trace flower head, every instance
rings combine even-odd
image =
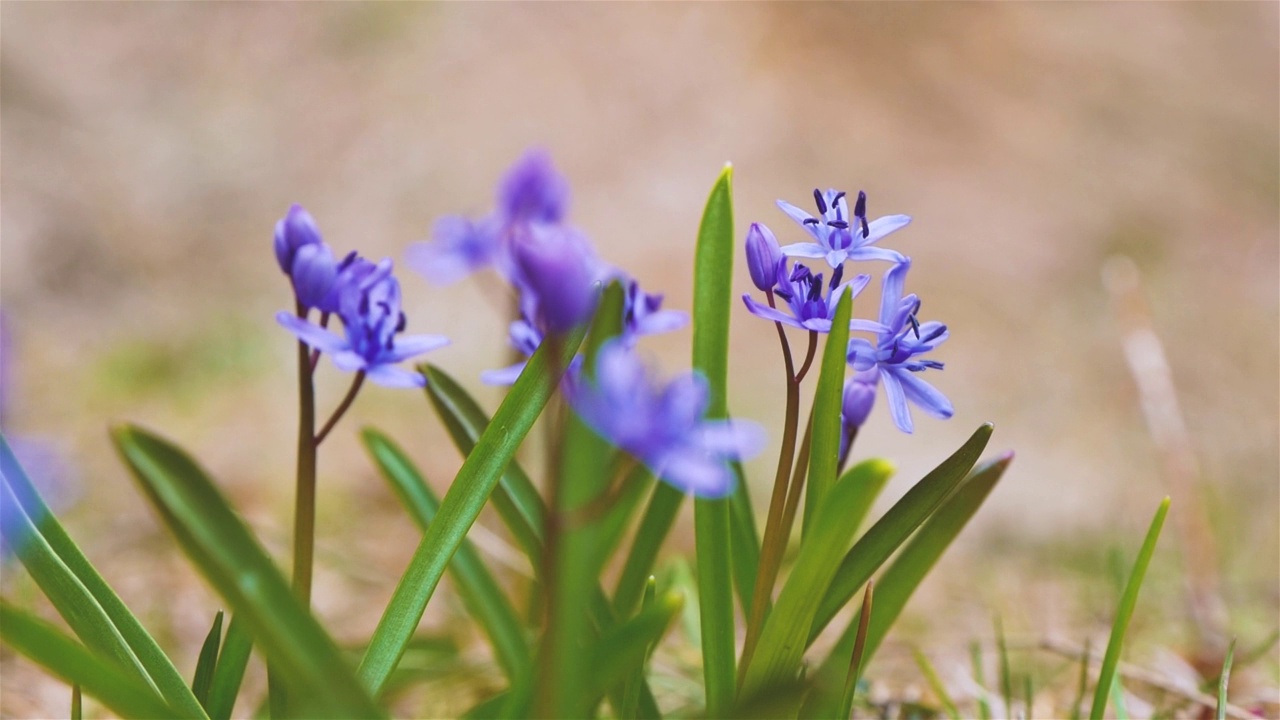
[[[604,269],[583,237],[569,228],[546,225],[534,225],[520,229],[512,239],[511,248],[513,265],[512,282],[520,291],[522,313],[536,320],[541,327],[553,333],[563,332],[586,321],[595,307],[599,292],[596,283],[602,279]]]
[[[336,312],[342,321],[344,333],[340,336],[287,312],[278,312],[277,321],[311,347],[330,354],[335,365],[341,370],[364,372],[371,381],[390,387],[424,387],[425,379],[421,374],[396,367],[402,361],[448,344],[447,338],[433,335],[403,335],[407,320],[401,308],[401,292],[398,280],[392,275],[389,259],[375,265],[351,255],[346,267],[347,277],[336,284]]]
[[[599,349],[594,380],[585,380],[579,372],[567,375],[567,396],[574,410],[593,430],[649,467],[659,478],[684,491],[701,497],[716,498],[725,496],[734,488],[734,474],[727,461],[751,456],[765,444],[762,428],[747,421],[707,420],[705,416],[709,400],[708,384],[700,375],[689,373],[664,385],[657,382],[637,356],[625,343],[614,339]]]
[[[895,251],[872,246],[881,239],[909,224],[911,217],[904,215],[885,216],[869,222],[866,217],[866,194],[859,192],[853,215],[849,214],[845,192],[831,189],[824,192],[814,189],[814,198],[819,213],[816,217],[782,200],[777,201],[779,208],[808,232],[815,242],[789,245],[781,248],[783,254],[790,257],[825,258],[832,268],[837,268],[846,261],[871,260],[886,260],[897,263],[903,262],[906,257]]]
[[[509,245],[515,235],[533,225],[560,226],[568,209],[569,189],[567,181],[556,169],[546,151],[534,149],[527,152],[506,172],[499,184],[495,210],[478,221],[459,216],[446,216],[435,223],[431,241],[411,245],[407,252],[407,260],[412,267],[425,275],[429,281],[445,284],[458,280],[476,270],[492,265],[509,279],[514,271]]]
[[[905,276],[911,265],[908,261],[889,269],[884,278],[880,319],[885,329],[878,333],[876,345],[860,337],[850,340],[847,360],[858,371],[875,369],[883,381],[894,422],[902,432],[912,433],[913,424],[907,401],[914,403],[929,415],[943,419],[951,417],[954,410],[949,400],[931,385],[918,377],[917,373],[932,369],[942,370],[944,363],[922,358],[948,338],[948,330],[944,324],[937,322],[920,323],[916,317],[922,303],[914,293],[903,297]]]
[[[749,311],[756,316],[795,327],[822,333],[829,332],[839,301],[845,292],[851,292],[855,298],[869,283],[870,277],[864,274],[856,275],[852,280],[842,283],[843,266],[838,267],[832,272],[831,280],[824,294],[823,273],[813,274],[806,265],[796,262],[789,275],[780,272],[778,282],[771,293],[787,302],[788,313],[770,306],[762,305],[748,295],[744,295],[743,299]],[[877,333],[884,328],[878,323],[854,318],[850,324],[850,329]]]
[[[300,204],[293,204],[282,219],[277,222],[274,234],[274,249],[281,271],[288,275],[292,274],[294,258],[299,249],[304,246],[323,243],[323,239],[313,218]]]
[[[685,326],[689,320],[688,314],[680,311],[660,309],[664,297],[659,294],[650,294],[643,291],[636,280],[630,279],[624,282],[625,291],[623,313],[623,337],[633,343],[636,338],[643,335],[657,334],[676,330]]]

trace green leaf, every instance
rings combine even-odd
[[[993,427],[988,423],[978,428],[964,445],[916,484],[858,540],[845,556],[820,605],[809,633],[809,644],[813,641],[840,609],[852,598],[871,576],[960,483],[974,466],[989,440]]]
[[[617,616],[624,617],[632,614],[640,601],[647,577],[651,574],[660,548],[673,525],[684,495],[673,487],[665,483],[656,483],[648,505],[633,539],[631,547],[616,585],[613,597],[613,611]]]
[[[873,582],[868,582],[864,594],[864,599],[860,612],[855,641],[842,695],[839,717],[843,718],[851,717],[853,701],[861,671],[866,659],[864,655],[869,622],[872,612],[873,592],[874,586]]]
[[[209,705],[208,701],[214,672],[216,666],[221,638],[222,625],[224,613],[220,609],[216,614],[211,628],[203,644],[199,654],[192,684],[192,692],[200,702],[207,710]]]
[[[747,480],[740,462],[734,462],[732,466],[735,474],[736,482],[735,490],[730,497],[730,517],[731,551],[733,563],[733,576],[744,618],[749,615],[760,558],[761,543],[751,502]]]
[[[228,720],[232,713],[247,666],[252,647],[252,638],[246,625],[239,615],[234,615],[228,626],[212,679],[207,707],[210,720]]]
[[[710,192],[699,230],[695,255],[692,328],[693,366],[707,378],[710,395],[707,417],[714,418],[726,417],[729,312],[732,306],[732,276],[734,240],[731,179],[733,167],[727,164]],[[724,715],[734,703],[735,641],[731,550],[735,545],[730,538],[730,500],[696,498],[695,503],[695,532],[707,714],[713,717]]]
[[[932,691],[938,698],[950,720],[960,720],[960,714],[958,708],[946,689],[935,669],[926,656],[918,647],[912,647],[913,655],[918,667]]]
[[[980,720],[991,720],[992,714],[985,681],[982,652],[980,644],[975,641],[970,645],[971,662],[974,680],[979,687],[978,703],[979,715]]]
[[[633,618],[609,631],[596,642],[589,656],[590,686],[594,695],[602,695],[626,680],[635,673],[637,667],[642,666],[651,648],[656,645],[683,605],[683,597],[676,593],[667,593],[657,597]]]
[[[862,526],[879,496],[888,482],[888,477],[861,484],[860,489],[849,509],[849,515],[847,520],[855,529],[855,533]],[[844,475],[849,475],[847,470]],[[843,481],[843,476],[839,482]]]
[[[115,663],[96,655],[56,628],[0,599],[0,638],[13,649],[65,681],[80,686],[84,693],[96,698],[114,712],[125,718],[163,718],[177,715],[176,709],[170,707],[146,684],[131,673],[127,673]]]
[[[489,639],[498,662],[510,680],[531,668],[530,650],[523,628],[512,605],[471,544],[464,540],[455,554],[449,568],[464,604]],[[364,428],[361,433],[362,442],[382,474],[419,527],[425,531],[436,514],[439,502],[416,467],[397,445],[382,433],[372,428]]]
[[[844,379],[847,362],[849,326],[852,309],[852,293],[846,291],[840,299],[824,348],[813,404],[809,468],[802,527],[802,538],[812,523],[816,508],[821,507],[837,479],[841,436],[841,411]]]
[[[27,534],[33,528],[42,541],[29,552],[41,566],[35,569],[24,558],[20,543],[8,540],[40,586],[52,585],[63,589],[48,597],[80,638],[92,647],[101,649],[97,642],[124,643],[124,648],[104,652],[111,657],[129,656],[128,665],[141,669],[141,675],[175,708],[184,716],[201,717],[204,711],[169,658],[96,570],[46,506],[0,433],[0,477],[16,500],[14,507],[21,507],[25,529],[15,534]],[[97,638],[93,643],[76,629],[82,622],[72,623],[67,614],[79,615],[93,614],[101,624],[103,614],[112,631],[103,626],[89,632]]]
[[[807,646],[808,634],[823,594],[836,575],[837,562],[851,541],[854,529],[846,520],[847,509],[861,490],[860,483],[874,481],[866,478],[892,474],[893,467],[886,461],[874,459],[859,464],[827,493],[822,505],[818,507],[808,535],[803,540],[794,566],[762,630],[756,650],[746,671],[741,692],[742,699],[751,698],[794,679]],[[843,655],[850,658],[851,649]]]
[[[365,686],[376,695],[397,664],[450,560],[487,501],[525,436],[555,390],[564,371],[581,341],[582,335],[579,331],[557,348],[561,352],[557,357],[549,358],[554,343],[544,342],[535,353],[467,457],[442,501],[435,520],[429,526],[378,625],[359,668],[359,675]]]
[[[191,561],[246,624],[268,660],[305,704],[298,707],[310,714],[343,717],[375,717],[381,714],[340,655],[334,642],[295,597],[285,579],[207,475],[183,451],[159,437],[133,426],[121,426],[112,430],[115,445],[142,488]]]
[[[515,540],[529,558],[535,572],[540,572],[542,545],[546,508],[536,487],[517,461],[512,460],[502,474],[491,496],[492,503]],[[456,380],[438,367],[428,364],[422,368],[428,380],[427,395],[454,443],[464,458],[470,455],[477,441],[490,423],[490,418]]]
[[[1013,710],[1012,679],[1005,636],[1002,622],[997,614],[995,620],[996,641],[997,645],[1001,688],[1006,713],[1012,715]]]
[[[1228,702],[1228,692],[1229,680],[1235,651],[1236,639],[1233,638],[1228,649],[1217,684],[1218,688],[1215,715],[1216,720],[1225,720]]]
[[[964,482],[924,524],[876,583],[875,606],[870,621],[864,657],[866,662],[870,660],[918,586],[982,504],[1011,462],[1012,455],[1008,454],[975,470]],[[844,658],[848,657],[855,644],[855,637],[861,617],[855,617],[829,654],[817,674],[819,681],[813,703],[833,703],[845,671]]]
[[[1171,501],[1166,496],[1157,509],[1125,587],[1111,632],[1097,684],[1090,713],[1091,720],[1101,720],[1107,704],[1107,697],[1116,676],[1124,636],[1136,605],[1139,592],[1156,545]]]

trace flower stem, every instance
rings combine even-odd
[[[356,374],[346,395],[327,422],[315,437],[314,444],[317,448],[345,413],[354,401],[360,389],[365,378],[365,374],[362,370]]]
[[[817,344],[818,334],[816,331],[810,331],[806,357],[799,371],[795,376],[795,381],[797,385],[803,380],[811,366],[815,357]]]
[[[799,384],[794,371],[794,363],[782,324],[775,322],[782,348],[787,381],[784,429],[773,489],[764,533],[756,580],[753,590],[741,660],[738,666],[738,685],[743,682],[764,622],[766,608],[771,599],[773,588],[786,546],[787,536],[781,532],[783,509],[788,493],[788,480],[794,456],[799,412]],[[772,291],[767,296],[771,307],[774,303]]]
[[[812,410],[801,444],[790,486],[790,492],[787,499],[782,522],[782,531],[785,537],[790,537],[802,492],[807,478],[811,448]]]
[[[314,440],[315,410],[314,384],[310,349],[305,343],[298,342],[299,393],[299,429],[297,451],[295,517],[294,524],[293,590],[305,608],[310,606],[314,535],[317,444]],[[305,319],[308,310],[298,301],[297,316]]]

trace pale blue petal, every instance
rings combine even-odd
[[[901,264],[907,261],[907,257],[896,251],[883,248],[868,246],[864,246],[849,250],[847,259],[850,261],[862,261],[881,260]]]
[[[785,324],[794,327],[801,328],[805,327],[792,316],[757,302],[748,295],[744,295],[743,299],[748,309],[752,314],[765,319]]]
[[[498,386],[508,386],[512,384],[516,381],[526,365],[528,361],[522,361],[505,368],[494,370],[488,370],[481,373],[480,377],[482,382],[487,385]]]
[[[877,350],[870,342],[862,338],[854,338],[849,341],[847,360],[856,370],[863,371],[875,367]]]
[[[802,226],[802,228],[817,240],[821,240],[821,236],[818,231],[816,224],[812,223],[806,224],[805,220],[814,220],[813,216],[801,209],[782,200],[777,200],[777,206],[794,221]],[[784,255],[787,250],[784,248]]]
[[[367,369],[369,363],[362,355],[350,350],[345,350],[332,354],[332,359],[335,366],[342,371],[349,372],[359,371]]]
[[[375,365],[366,371],[367,378],[375,383],[386,387],[399,388],[421,388],[426,386],[426,379],[421,373],[408,371],[391,365]]]
[[[747,459],[761,451],[767,442],[767,434],[761,426],[753,422],[741,420],[704,421],[699,427],[698,446],[714,454],[735,459]]]
[[[423,353],[448,345],[450,341],[447,337],[438,335],[396,335],[392,349],[381,354],[379,358],[384,363],[396,363]]]
[[[900,383],[900,377],[906,372],[887,367],[882,369],[881,376],[886,392],[890,407],[892,417],[895,424],[902,432],[913,433],[913,424],[903,387]]]
[[[888,332],[889,328],[882,324],[874,321],[862,319],[854,319],[850,321],[850,331],[856,331],[873,333],[880,334],[878,333]]]
[[[891,327],[904,289],[906,273],[910,270],[910,259],[894,266],[887,271],[883,280],[881,301],[880,322]]]
[[[911,221],[911,217],[906,215],[892,215],[878,218],[868,224],[868,236],[860,241],[862,245],[869,245],[875,243],[892,233],[908,225]]]
[[[282,311],[276,317],[278,323],[312,348],[328,353],[335,353],[349,349],[349,345],[346,340],[329,331],[314,325],[290,313]]]
[[[817,243],[797,243],[781,247],[782,254],[787,257],[798,257],[815,259],[818,258],[825,258],[828,252],[826,247]]]
[[[651,314],[643,318],[637,325],[637,333],[643,335],[657,334],[677,330],[688,324],[689,316],[685,312],[673,310],[663,310]]]
[[[734,489],[734,473],[723,462],[712,458],[705,453],[692,448],[683,448],[656,458],[659,462],[651,466],[662,479],[677,488],[699,497],[713,499],[725,497]]]
[[[906,398],[913,402],[928,414],[936,418],[945,419],[952,417],[954,411],[951,402],[939,391],[931,385],[914,374],[907,372],[900,372],[895,374],[901,382]]]

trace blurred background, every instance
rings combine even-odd
[[[5,433],[46,439],[69,468],[58,486],[69,530],[166,646],[183,648],[188,673],[218,601],[182,559],[111,451],[105,428],[117,421],[141,422],[189,448],[216,477],[279,558],[288,555],[295,422],[294,343],[272,318],[292,300],[270,248],[273,225],[293,201],[308,207],[335,251],[399,259],[443,214],[488,212],[498,177],[528,146],[546,147],[574,187],[570,220],[674,309],[690,308],[692,243],[706,194],[724,162],[732,161],[739,236],[753,220],[769,223],[784,244],[805,238],[773,204],[780,197],[807,208],[814,187],[867,191],[871,215],[910,213],[913,224],[883,243],[914,257],[909,289],[924,298],[922,319],[947,321],[953,335],[938,355],[948,367],[930,379],[954,401],[956,416],[942,423],[918,414],[915,435],[898,433],[881,401],[855,451],[894,458],[900,469],[883,508],[987,420],[997,426],[989,453],[1014,448],[1018,459],[973,524],[917,595],[879,661],[893,667],[896,639],[962,659],[969,639],[990,640],[992,615],[1000,615],[1016,650],[1050,637],[1103,643],[1116,600],[1109,568],[1128,566],[1160,497],[1173,493],[1173,512],[1203,517],[1217,583],[1188,576],[1175,534],[1163,539],[1129,657],[1176,674],[1196,643],[1181,589],[1208,581],[1228,611],[1220,630],[1254,646],[1271,634],[1280,610],[1280,334],[1280,70],[1276,3],[1046,4],[154,4],[4,3],[1,8],[2,302],[10,343]],[[461,462],[420,394],[369,387],[322,452],[316,609],[346,641],[367,637],[416,543],[416,532],[359,449],[355,429],[373,422],[405,444],[441,490]],[[490,273],[441,288],[402,267],[410,332],[446,333],[454,344],[429,356],[495,408],[501,394],[479,385],[478,371],[507,364],[500,281]],[[773,328],[739,309],[732,328],[732,409],[771,428],[775,444],[748,469],[761,513],[781,422],[783,373]],[[1194,463],[1182,483],[1150,432],[1123,348],[1126,330],[1141,326],[1161,339],[1189,435],[1173,453]],[[2,715],[25,718],[64,712],[67,690],[4,650]],[[668,375],[688,368],[689,331],[645,341]],[[1119,302],[1108,294],[1103,269],[1114,255],[1130,257],[1140,285]],[[348,380],[325,362],[319,375],[321,408],[336,405]],[[1260,662],[1256,692],[1276,703],[1275,647]],[[473,536],[493,558],[505,552],[496,521],[486,516]],[[38,595],[17,566],[4,566],[5,593],[24,599]],[[437,631],[459,612],[455,600],[436,601],[423,622]],[[692,523],[679,523],[668,552],[691,546]],[[854,313],[875,315],[874,287]],[[734,287],[753,289],[740,260]],[[1112,280],[1135,275],[1113,263]],[[1139,295],[1148,312],[1127,313]]]

